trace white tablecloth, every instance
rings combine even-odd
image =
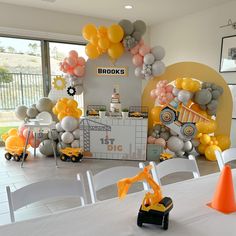
[[[115,235],[124,236],[167,235],[182,236],[201,236],[206,235],[211,236],[215,235],[224,236],[236,236],[236,212],[229,215],[222,214],[206,206],[206,203],[210,202],[214,193],[219,174],[214,174],[196,179],[186,181],[164,186],[163,191],[165,196],[169,196],[173,199],[174,207],[170,214],[169,230],[165,231],[154,225],[145,225],[140,229],[136,224],[137,215],[144,193],[142,192],[128,195],[125,200],[111,199],[81,208],[72,209],[64,212],[40,218],[22,222],[18,222],[14,224],[0,227],[0,235],[3,236],[47,236],[51,235],[60,236],[76,235],[87,236],[117,236]],[[236,185],[236,172],[234,172],[234,181]]]

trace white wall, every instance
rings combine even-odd
[[[150,38],[151,46],[160,45],[164,47],[166,51],[166,55],[164,59],[165,64],[168,65],[178,62],[185,61],[193,61],[205,64],[213,68],[217,71],[219,71],[221,41],[222,37],[230,35],[236,35],[236,30],[234,30],[230,27],[222,28],[218,28],[222,25],[227,24],[229,18],[236,22],[235,8],[236,10],[236,1],[232,1],[232,2],[206,10],[171,21],[152,26],[150,29]],[[234,73],[220,73],[228,83],[236,83],[236,72]],[[236,146],[236,135],[233,135],[233,132],[236,128],[236,121],[232,121],[232,126],[231,139],[233,143],[233,146]]]

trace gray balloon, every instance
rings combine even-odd
[[[171,151],[176,153],[177,152],[182,150],[184,145],[183,139],[182,141],[180,138],[179,138],[175,136],[172,136],[168,139],[167,144],[167,148]]]
[[[83,93],[84,91],[84,89],[82,85],[77,85],[79,86],[75,86],[76,91],[76,95],[79,95]]]
[[[169,139],[170,135],[170,133],[168,132],[164,132],[160,134],[160,138],[162,138],[166,141]]]
[[[207,114],[212,116],[215,115],[216,115],[216,110],[209,110],[208,108],[207,113]]]
[[[205,111],[207,110],[207,106],[205,105],[199,105],[200,108]]]
[[[213,90],[212,93],[212,98],[216,100],[217,99],[221,96],[221,93],[217,90]]]
[[[134,28],[134,31],[138,31],[139,32],[143,35],[146,31],[146,25],[144,21],[140,20],[136,20],[133,24]]]
[[[138,42],[141,40],[142,36],[142,34],[138,31],[136,31],[132,33],[132,37]]]
[[[152,72],[153,76],[160,76],[160,75],[164,74],[165,70],[165,64],[161,61],[155,61],[152,65]]]
[[[154,55],[151,53],[149,53],[145,55],[143,59],[143,60],[145,64],[149,64],[150,65],[154,63],[155,59]]]
[[[20,106],[18,106],[15,111],[15,114],[18,119],[23,120],[26,118],[27,118],[27,110],[28,108],[26,106],[22,105]]]
[[[130,36],[126,36],[123,40],[123,44],[126,49],[131,49],[136,46],[138,42],[134,37]]]
[[[71,143],[71,147],[74,148],[79,148],[80,146],[80,141],[79,140],[75,140]]]
[[[130,35],[132,34],[134,30],[134,26],[133,26],[132,22],[126,19],[122,19],[118,24],[123,28],[125,36],[126,35]]]
[[[59,135],[60,134],[56,131],[58,130],[52,130],[52,131],[48,133],[48,135],[49,139],[53,139],[54,141],[58,139]]]
[[[57,144],[57,151],[60,152],[60,149],[63,149],[67,147],[70,147],[70,144],[66,144],[62,142],[61,142]]]
[[[173,136],[179,136],[177,135],[179,134],[174,131],[170,129],[170,134]]]
[[[53,103],[49,98],[45,97],[42,98],[41,97],[36,105],[37,110],[40,112],[46,111],[49,112],[51,111],[53,107]]]
[[[140,77],[144,76],[143,75],[142,72],[142,68],[140,67],[136,67],[134,72],[135,74],[135,76]]]
[[[211,101],[212,97],[212,96],[211,92],[207,89],[203,89],[201,90],[200,90],[195,93],[194,100],[197,104],[201,105],[205,105],[209,103]]]
[[[39,113],[37,109],[35,107],[31,107],[29,108],[28,108],[26,113],[29,118],[35,118],[38,114]]]
[[[161,125],[158,124],[156,125],[152,128],[156,131],[158,131],[158,134],[161,130]]]
[[[183,157],[185,153],[184,151],[177,151],[179,152],[175,152],[175,155],[178,157]]]
[[[48,139],[44,140],[44,141],[40,143],[39,148],[40,153],[46,156],[52,156],[54,155],[53,150],[53,149],[52,145],[51,140]],[[54,148],[56,149],[56,143],[53,141]]]
[[[211,101],[207,106],[208,109],[211,110],[216,110],[218,105],[218,101],[216,100],[211,100]]]
[[[81,130],[77,129],[72,132],[72,133],[74,137],[74,139],[79,139],[80,137],[80,131]]]
[[[217,86],[217,89],[220,93],[222,95],[224,90],[223,89],[221,86]]]
[[[152,48],[151,51],[151,52],[154,56],[156,60],[162,60],[164,58],[165,54],[165,49],[163,47],[159,46],[156,46]]]
[[[61,123],[59,121],[56,125],[56,130],[59,132],[63,132],[65,130],[61,127]]]

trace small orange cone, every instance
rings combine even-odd
[[[229,165],[226,165],[223,169],[220,176],[215,193],[212,202],[207,204],[210,207],[214,209],[223,213],[228,214],[236,211],[236,205],[234,195],[234,189],[232,176],[231,169]]]

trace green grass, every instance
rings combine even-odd
[[[2,141],[1,136],[2,134],[6,133],[9,129],[14,128],[19,128],[15,126],[8,126],[6,127],[0,127],[0,141]]]

